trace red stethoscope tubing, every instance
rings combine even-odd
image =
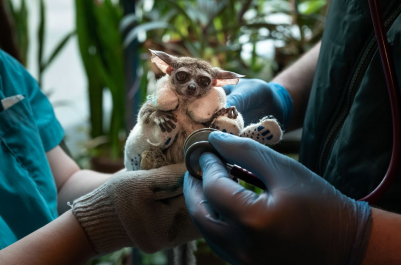
[[[391,159],[386,173],[380,184],[368,195],[360,199],[360,201],[365,201],[370,204],[374,204],[379,199],[386,193],[393,183],[397,174],[401,160],[401,145],[400,138],[401,134],[400,121],[401,121],[400,114],[400,105],[399,101],[400,99],[399,92],[395,75],[394,66],[390,52],[386,34],[381,15],[379,11],[379,4],[377,0],[368,0],[373,24],[384,72],[387,85],[387,90],[389,95],[393,127],[393,142]]]

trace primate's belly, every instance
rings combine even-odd
[[[203,124],[194,121],[188,116],[186,106],[183,106],[183,104],[180,104],[177,109],[173,112],[176,116],[177,122],[181,127],[172,145],[167,149],[165,154],[168,162],[172,164],[184,162],[184,155],[183,146],[186,139],[188,135],[194,131],[205,127]]]

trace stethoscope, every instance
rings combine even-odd
[[[400,139],[399,137],[401,132],[400,127],[400,110],[399,97],[400,99],[394,68],[394,64],[389,50],[389,46],[381,15],[379,11],[379,5],[377,0],[368,0],[372,20],[380,54],[386,81],[388,94],[389,94],[390,104],[392,116],[393,130],[393,142],[391,159],[386,173],[380,184],[369,194],[358,200],[367,202],[372,205],[386,193],[393,183],[399,168],[401,153]]]
[[[393,143],[391,159],[386,173],[380,184],[369,194],[358,201],[367,201],[369,204],[373,204],[386,193],[393,183],[399,168],[401,153],[401,149],[399,135],[401,134],[400,125],[400,117],[399,94],[396,81],[394,68],[388,45],[387,38],[379,8],[377,0],[368,0],[375,33],[385,76],[390,102],[393,126]],[[205,152],[212,152],[219,156],[222,161],[224,160],[208,141],[208,135],[216,129],[205,128],[196,131],[189,135],[184,144],[184,154],[186,167],[191,175],[202,180],[202,174],[199,162],[200,155]],[[234,178],[240,179],[262,189],[266,189],[262,181],[250,172],[236,165],[225,163],[228,172]]]

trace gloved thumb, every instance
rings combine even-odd
[[[238,205],[250,204],[259,197],[255,193],[247,190],[236,182],[230,179],[223,163],[217,156],[211,153],[203,153],[200,158],[200,163],[203,173],[203,193],[204,197],[209,203],[213,210],[209,210],[210,216],[215,211],[224,216],[230,218],[234,218],[237,216],[243,216],[245,208]],[[236,193],[236,197],[232,195]]]
[[[245,107],[244,104],[243,100],[242,100],[244,95],[241,96],[240,94],[235,92],[235,90],[233,90],[235,87],[235,85],[227,85],[223,87],[223,88],[227,96],[226,103],[226,107],[228,107],[235,106],[236,108],[239,112],[243,112]]]
[[[278,153],[271,149],[249,138],[244,138],[220,132],[214,132],[209,135],[209,141],[221,156],[230,164],[236,164],[250,171],[263,181],[266,187],[270,190],[289,180],[281,177],[283,175],[288,176],[292,174],[284,174],[283,170],[287,171],[295,167],[296,169],[298,163],[291,159]]]

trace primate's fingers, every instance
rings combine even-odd
[[[176,125],[171,121],[169,120],[167,121],[171,128],[174,129],[176,128]]]
[[[177,122],[176,116],[172,113],[169,113],[167,116],[167,117],[175,122]]]

